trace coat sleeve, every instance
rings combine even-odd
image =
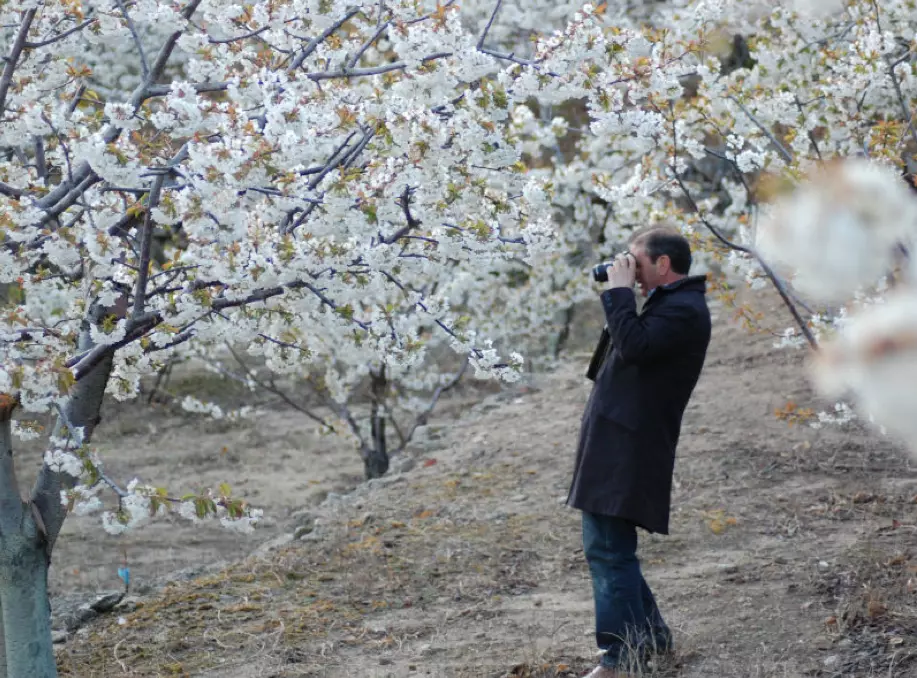
[[[678,350],[692,334],[698,319],[697,311],[688,304],[671,304],[654,309],[642,317],[637,314],[634,292],[630,289],[618,288],[604,291],[601,298],[610,334],[623,359],[630,362],[639,363],[658,359]]]

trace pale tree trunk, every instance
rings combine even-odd
[[[22,497],[16,477],[12,446],[11,415],[16,403],[10,396],[0,394],[0,621],[2,625],[0,636],[0,678],[56,678],[57,672],[51,633],[50,601],[48,595],[48,573],[53,545],[63,525],[66,514],[60,495],[61,490],[72,488],[73,479],[43,466],[29,497]],[[67,426],[84,427],[83,442],[88,442],[97,423],[106,385],[112,368],[112,356],[108,355],[74,386],[55,428],[55,436],[67,437]],[[81,334],[79,349],[83,351],[92,349],[88,329]]]

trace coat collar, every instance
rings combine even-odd
[[[707,275],[690,275],[674,282],[654,288],[649,294],[646,300],[646,303],[664,294],[679,290],[706,292]]]

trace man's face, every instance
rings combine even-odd
[[[666,266],[668,259],[666,256],[659,257],[655,263],[652,263],[642,244],[634,243],[629,250],[636,260],[636,281],[642,295],[646,297],[650,291],[659,285],[663,276],[666,271],[659,270]]]

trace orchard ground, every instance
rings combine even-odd
[[[600,320],[593,315],[579,319],[582,332],[559,368],[497,393],[458,392],[445,402],[419,442],[395,466],[409,469],[364,485],[356,452],[311,434],[307,419],[273,405],[251,422],[229,425],[133,405],[114,408],[96,435],[113,475],[185,490],[190,477],[204,484],[225,481],[266,510],[266,524],[251,536],[167,519],[120,538],[103,535],[96,518],[69,518],[56,551],[52,580],[57,625],[68,603],[118,588],[117,570],[125,554],[132,573],[132,596],[57,644],[61,675],[90,677],[187,675],[232,678],[307,676],[579,676],[595,663],[590,584],[581,548],[579,514],[564,506],[579,422],[590,384],[582,377]],[[642,567],[680,644],[676,657],[651,670],[652,675],[690,677],[909,676],[917,673],[917,470],[903,449],[858,425],[815,429],[778,420],[773,413],[789,401],[820,407],[805,379],[803,351],[774,349],[774,336],[750,334],[731,321],[731,311],[715,305],[715,332],[705,371],[685,417],[676,473],[671,536],[641,536]],[[206,380],[176,385],[206,398]],[[754,299],[758,308],[777,308],[769,294]],[[274,546],[243,558],[271,539]]]

